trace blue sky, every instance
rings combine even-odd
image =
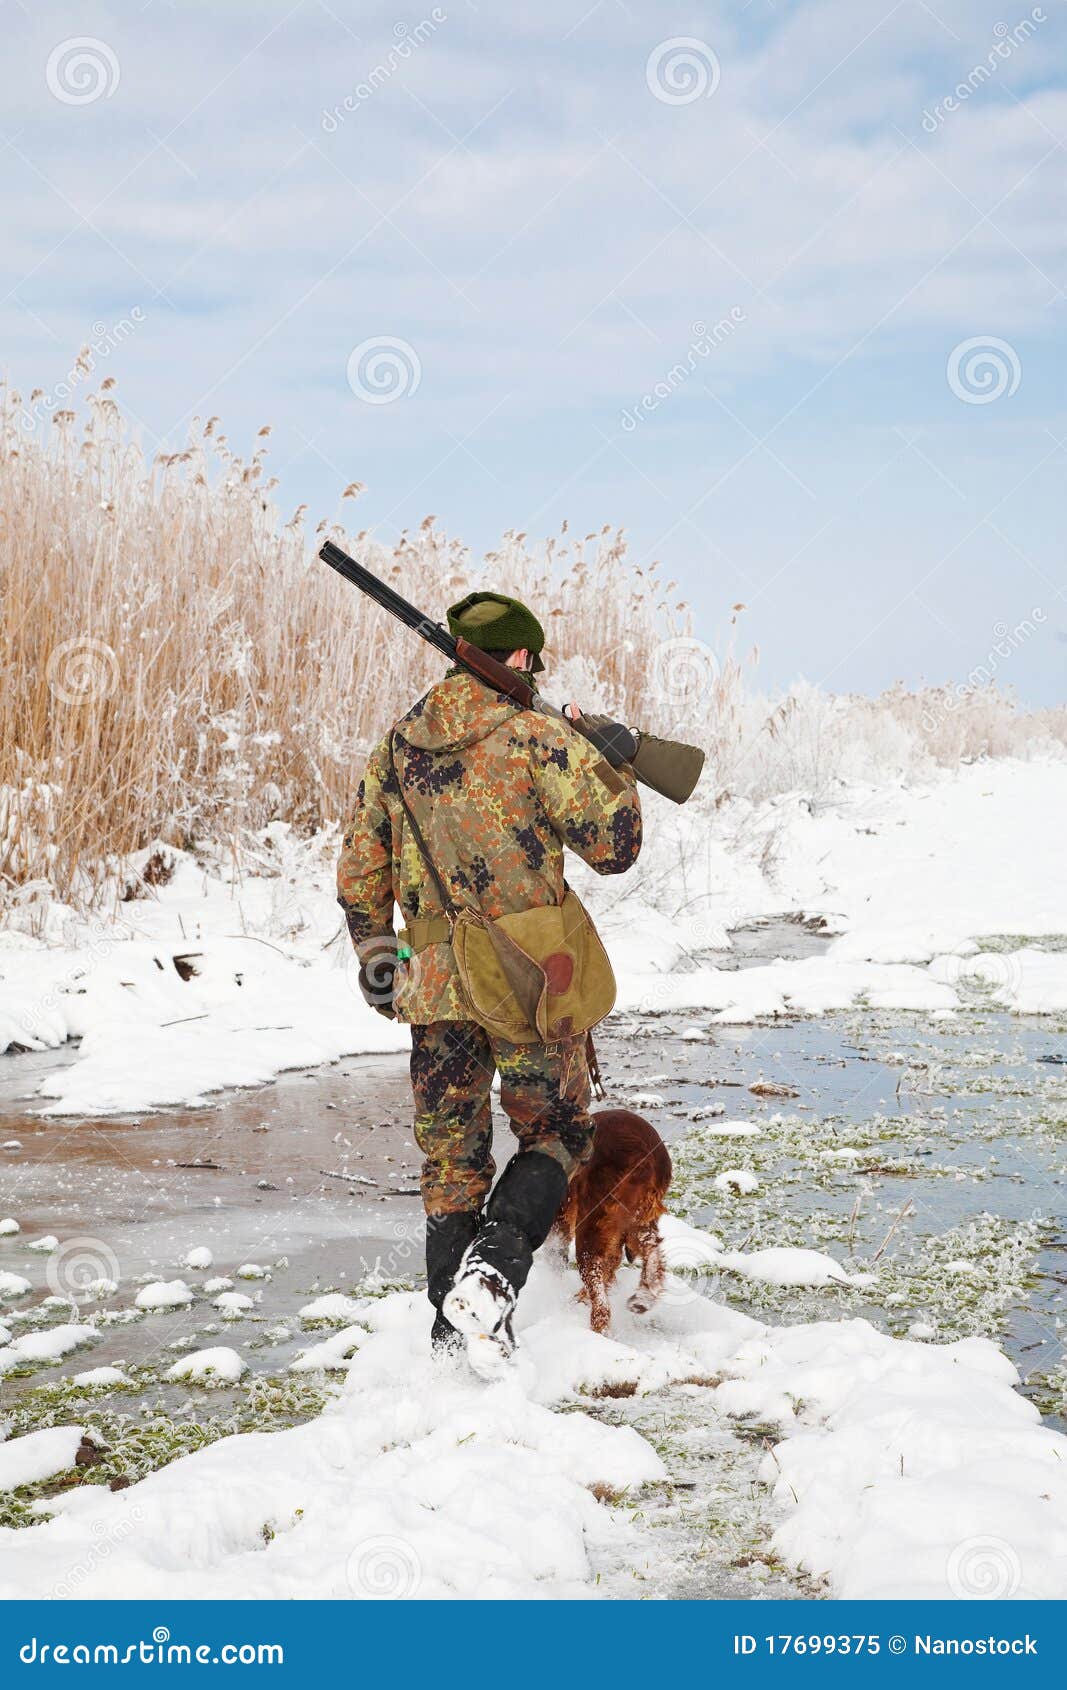
[[[180,446],[193,417],[218,414],[239,450],[268,422],[282,506],[334,517],[346,482],[365,482],[359,521],[387,539],[429,514],[481,553],[511,528],[537,535],[623,525],[639,562],[658,558],[694,605],[698,633],[721,647],[733,602],[744,602],[742,646],[759,645],[761,682],[777,688],[800,675],[842,691],[955,679],[991,668],[1028,703],[1062,701],[1067,638],[1063,553],[1067,20],[1061,0],[1030,8],[993,0],[751,0],[748,5],[578,4],[396,3],[33,4],[2,0],[4,244],[0,365],[23,390],[60,384],[81,344],[96,334],[146,445]]]

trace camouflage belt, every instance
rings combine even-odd
[[[420,952],[431,944],[450,941],[451,935],[451,927],[447,918],[441,916],[429,918],[413,918],[398,936],[398,945],[405,946],[412,952]]]

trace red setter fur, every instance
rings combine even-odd
[[[563,1253],[574,1239],[577,1263],[583,1286],[580,1296],[590,1304],[590,1325],[598,1334],[608,1331],[611,1316],[608,1295],[623,1257],[641,1262],[640,1282],[627,1304],[633,1313],[647,1313],[662,1292],[665,1272],[661,1254],[658,1222],[672,1175],[671,1159],[661,1137],[648,1122],[628,1110],[608,1109],[595,1114],[596,1133],[592,1158],[575,1173],[552,1231],[557,1246]]]

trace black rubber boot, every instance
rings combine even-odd
[[[440,1216],[428,1216],[426,1227],[427,1296],[437,1312],[431,1332],[431,1346],[436,1351],[459,1350],[463,1344],[462,1338],[440,1312],[441,1303],[450,1288],[464,1253],[476,1234],[482,1218],[479,1213],[461,1211]]]
[[[517,1152],[507,1165],[489,1199],[485,1220],[477,1233],[475,1252],[479,1260],[500,1272],[517,1294],[523,1287],[529,1274],[535,1252],[544,1242],[555,1220],[567,1190],[568,1178],[561,1165],[555,1158],[538,1151]]]

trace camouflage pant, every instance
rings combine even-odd
[[[517,1045],[491,1036],[475,1022],[445,1021],[412,1026],[411,1082],[415,1101],[415,1140],[425,1156],[420,1185],[427,1215],[480,1210],[490,1189],[495,1169],[492,1153],[491,1085],[495,1069],[501,1074],[501,1104],[523,1150],[538,1150],[557,1159],[568,1175],[591,1155],[594,1127],[589,1111],[591,1091],[584,1035],[561,1046]]]

